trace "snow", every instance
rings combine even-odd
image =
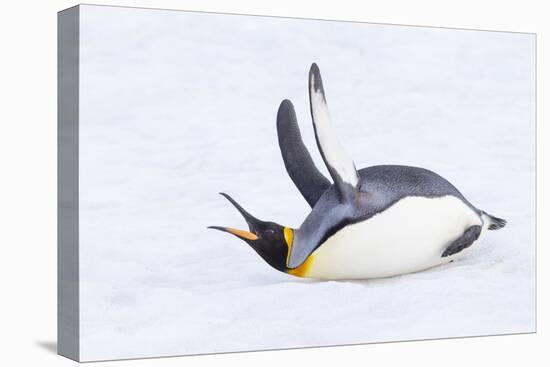
[[[535,35],[488,32],[137,9],[85,5],[81,7],[80,174],[80,344],[82,361],[269,349],[531,332],[535,331]],[[508,221],[507,228],[487,233],[465,258],[430,270],[386,279],[358,281],[308,281],[271,270],[244,242],[226,234],[205,229],[209,224],[246,228],[241,216],[217,192],[226,191],[257,217],[297,228],[310,210],[288,177],[278,151],[275,122],[278,105],[286,97],[293,101],[305,140],[318,166],[327,174],[314,142],[307,95],[307,73],[312,62],[320,66],[335,130],[359,168],[379,164],[405,164],[428,168],[448,179],[476,206]]]

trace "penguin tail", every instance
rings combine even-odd
[[[489,214],[484,211],[481,211],[482,219],[488,223],[488,227],[486,227],[490,230],[497,230],[503,228],[507,223],[508,222],[504,219],[493,216]]]

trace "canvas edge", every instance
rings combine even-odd
[[[57,81],[58,85],[57,96],[58,119],[57,132],[57,165],[58,190],[57,209],[58,228],[57,255],[57,349],[58,354],[77,361],[80,360],[79,292],[79,237],[78,233],[79,221],[78,159],[79,155],[78,141],[79,133],[79,41],[80,7],[76,6],[57,13]]]

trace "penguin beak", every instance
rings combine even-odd
[[[258,239],[258,237],[256,234],[243,230],[234,229],[234,228],[215,226],[210,226],[208,228],[210,229],[214,229],[229,233],[234,235],[244,240],[253,240],[253,241]]]
[[[241,230],[227,227],[215,226],[209,226],[208,229],[214,229],[229,233],[234,235],[244,240],[250,240],[254,241],[258,239],[258,235],[254,233],[258,227],[261,221],[253,216],[245,210],[232,198],[227,194],[221,193],[219,194],[223,196],[239,211],[246,221],[250,231]]]

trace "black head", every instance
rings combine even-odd
[[[270,265],[277,270],[285,272],[287,270],[286,263],[289,250],[289,243],[292,244],[293,230],[287,227],[282,226],[273,222],[264,222],[254,217],[246,211],[234,200],[228,195],[224,193],[219,193],[232,203],[245,219],[249,227],[249,231],[217,226],[211,226],[207,228],[215,229],[229,233],[245,241]]]

